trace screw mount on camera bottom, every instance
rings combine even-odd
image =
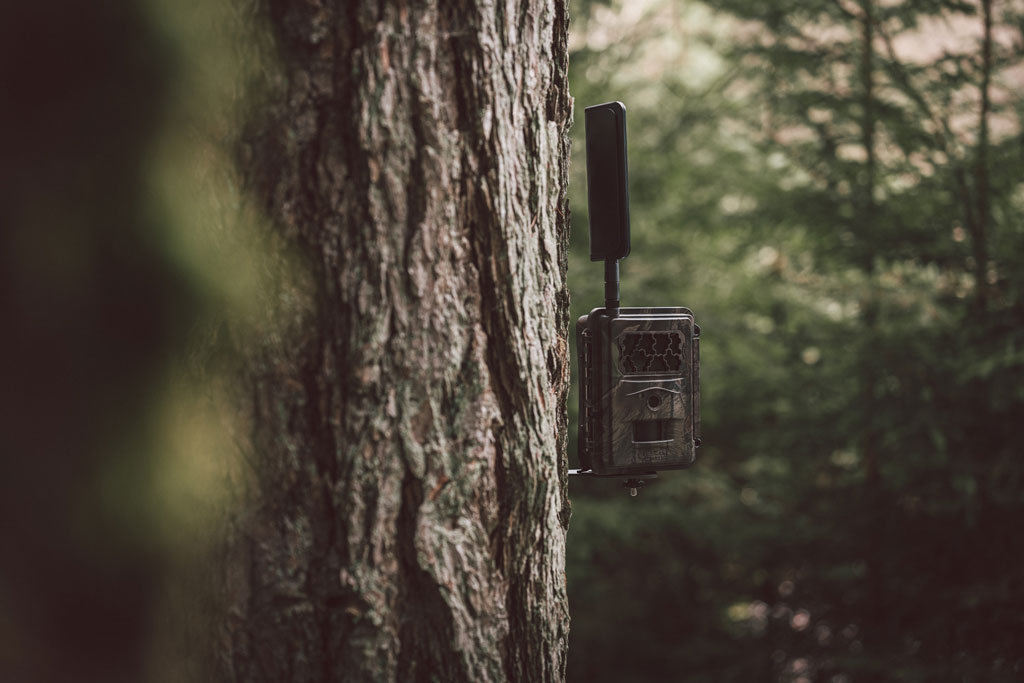
[[[657,472],[644,472],[623,479],[622,487],[628,489],[630,496],[636,496],[640,490],[645,486],[647,481],[658,477]],[[567,473],[571,476],[580,476],[606,478],[622,478],[626,475],[618,474],[597,474],[588,469],[570,469]]]

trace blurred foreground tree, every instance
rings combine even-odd
[[[279,294],[285,332],[274,338],[241,339],[240,392],[249,421],[242,449],[248,464],[246,500],[233,516],[223,584],[225,637],[218,644],[222,675],[238,681],[412,681],[559,680],[563,677],[568,623],[562,559],[568,512],[565,490],[565,400],[567,388],[566,183],[571,105],[567,88],[567,16],[560,2],[541,0],[507,8],[476,1],[408,6],[404,3],[268,3],[280,76],[270,78],[242,138],[239,159],[251,193],[263,202],[281,246],[279,259],[296,253],[302,270]]]
[[[147,148],[158,129],[172,71],[166,48],[138,4],[116,0],[99,6],[46,7],[27,4],[5,5],[0,23],[0,86],[5,94],[0,120],[0,308],[5,330],[0,343],[0,545],[0,679],[7,681],[138,681],[144,674],[162,556],[146,502],[153,465],[151,390],[159,383],[169,349],[180,343],[200,298],[158,240],[166,221],[152,214],[146,201]]]

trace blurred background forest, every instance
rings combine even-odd
[[[569,273],[574,319],[603,302],[601,264],[589,264],[582,108],[616,98],[627,104],[633,251],[623,263],[623,305],[687,305],[702,326],[703,445],[690,472],[664,474],[633,500],[608,481],[573,480],[568,572],[572,621],[569,678],[574,681],[1016,681],[1024,678],[1024,450],[1018,428],[1024,415],[1024,145],[1022,141],[1024,4],[931,1],[649,2],[575,2],[569,77],[577,112],[571,185],[573,244]]]
[[[618,98],[628,106],[633,248],[623,267],[623,305],[689,305],[702,327],[703,443],[692,471],[665,474],[633,500],[608,481],[573,481],[568,567],[572,620],[569,678],[574,681],[1015,681],[1024,679],[1024,455],[1017,429],[1024,418],[1024,4],[1005,2],[808,0],[762,3],[745,0],[572,2],[571,85],[577,111],[571,172],[573,318],[601,304],[602,268],[588,262],[582,107]],[[6,95],[0,130],[0,311],[9,325],[2,343],[0,514],[5,552],[0,567],[0,678],[7,680],[186,680],[192,675],[164,631],[184,631],[186,648],[205,639],[192,588],[165,580],[202,564],[212,516],[223,505],[233,423],[216,389],[229,334],[275,334],[267,284],[287,275],[263,272],[258,219],[233,171],[240,105],[273,70],[254,56],[267,46],[245,32],[256,3],[111,0],[72,8],[17,2],[0,22],[0,72]]]

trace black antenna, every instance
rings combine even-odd
[[[589,218],[590,226],[590,260],[605,262],[605,307],[609,316],[617,317],[620,297],[618,260],[629,255],[630,244],[627,147],[626,142],[626,108],[618,101],[586,107],[585,115]]]

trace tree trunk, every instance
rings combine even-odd
[[[225,679],[244,681],[544,681],[564,679],[568,618],[564,572],[564,542],[568,519],[565,475],[568,302],[566,285],[568,129],[572,105],[567,86],[567,19],[565,3],[541,0],[512,3],[273,2],[268,13],[283,73],[246,132],[240,156],[243,171],[283,240],[301,254],[305,275],[283,294],[300,331],[283,342],[256,341],[245,348],[245,388],[251,425],[247,449],[255,482],[232,522],[225,568],[226,615],[217,655]]]

